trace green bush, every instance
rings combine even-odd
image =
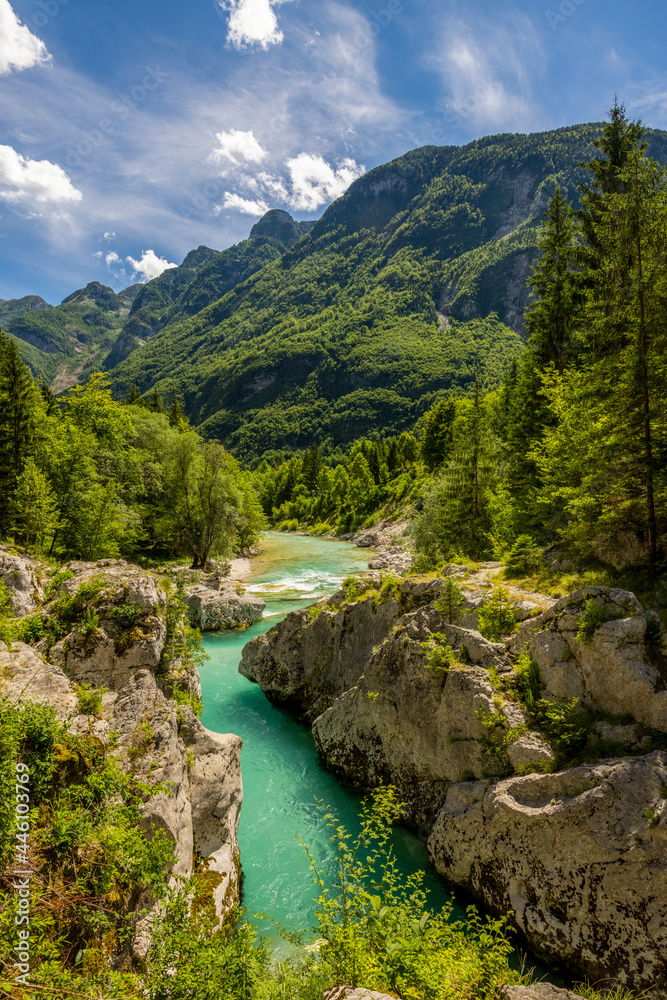
[[[446,579],[441,597],[434,601],[435,606],[447,623],[453,625],[458,624],[462,617],[465,599],[463,591],[452,579]]]
[[[49,600],[57,594],[62,583],[74,576],[73,570],[67,568],[67,569],[60,570],[51,577],[44,589],[46,600]]]
[[[516,624],[511,600],[507,589],[500,587],[495,587],[480,609],[478,615],[479,631],[483,636],[491,641],[499,642],[504,637],[510,634],[515,630]]]
[[[452,667],[459,664],[451,646],[447,645],[447,636],[441,633],[433,633],[430,639],[425,642],[420,643],[420,647],[424,653],[424,663],[425,667],[432,670],[446,672]]]
[[[509,553],[506,560],[507,571],[512,575],[527,576],[540,565],[541,554],[540,550],[531,535],[523,534],[518,536]]]
[[[79,713],[98,717],[102,717],[102,697],[109,689],[105,687],[95,688],[89,684],[85,684],[76,686],[77,700],[77,706]]]
[[[602,625],[608,621],[614,620],[619,617],[618,613],[607,610],[602,600],[598,598],[592,598],[586,601],[583,613],[579,618],[577,624],[576,641],[580,643],[589,644],[596,630]]]
[[[525,646],[521,652],[515,665],[516,687],[519,700],[529,711],[534,712],[539,701],[542,688],[538,665],[531,658]]]

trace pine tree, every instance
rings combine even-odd
[[[170,426],[179,430],[180,431],[186,431],[189,427],[189,420],[182,409],[178,399],[174,399],[168,413],[169,422]]]
[[[137,384],[133,382],[131,389],[127,396],[125,398],[125,402],[131,405],[137,405],[146,406],[146,402],[139,391]]]
[[[147,401],[148,408],[157,413],[164,413],[165,409],[161,395],[156,385]]]
[[[547,387],[556,424],[545,433],[544,446],[537,451],[545,486],[540,498],[564,537],[590,552],[609,551],[613,562],[621,538],[632,535],[641,540],[648,560],[653,563],[658,559],[660,537],[667,519],[667,331],[664,318],[667,313],[667,174],[647,156],[645,144],[636,144],[634,150],[625,151],[625,166],[615,172],[615,191],[605,194],[590,222],[592,241],[585,322],[586,336],[577,368],[551,380]]]
[[[578,297],[573,268],[577,248],[575,220],[573,210],[557,186],[554,195],[550,202],[538,240],[538,248],[541,252],[528,283],[535,297],[527,312],[526,325],[535,366],[539,371],[551,363],[559,372],[563,371],[573,351],[574,330],[578,319]]]
[[[427,413],[421,444],[421,456],[422,460],[430,471],[434,470],[448,458],[451,452],[453,437],[453,425],[456,414],[456,404],[454,398],[439,400],[434,407]]]
[[[0,331],[0,533],[6,532],[10,525],[10,500],[26,461],[34,450],[39,411],[41,407],[41,398],[28,367],[23,361],[15,341]]]

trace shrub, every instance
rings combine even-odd
[[[497,642],[514,631],[516,624],[509,592],[505,588],[495,587],[480,609],[478,614],[479,630],[482,635],[491,641]]]
[[[74,576],[73,571],[68,568],[66,569],[60,570],[53,575],[44,588],[46,599],[49,600],[55,596],[58,592],[62,583]]]
[[[463,607],[465,599],[462,589],[450,579],[447,579],[441,597],[434,602],[436,608],[448,624],[455,625],[461,620]]]
[[[453,651],[451,646],[447,645],[447,636],[441,633],[434,633],[427,642],[420,643],[420,647],[425,653],[424,661],[424,666],[429,669],[446,672],[453,666],[455,666],[459,663]]]
[[[128,604],[123,604],[109,609],[109,616],[118,624],[124,628],[128,628],[134,625],[143,613],[138,605]]]
[[[542,688],[538,665],[531,658],[525,646],[521,652],[515,665],[516,681],[516,687],[519,701],[531,712],[535,710],[539,701]]]
[[[576,641],[580,643],[589,644],[596,630],[602,625],[608,621],[614,620],[619,617],[618,613],[607,610],[603,602],[597,598],[592,598],[586,601],[583,613],[578,619],[577,626]]]
[[[365,593],[368,588],[367,584],[362,580],[353,576],[349,576],[344,579],[342,587],[346,601],[352,602],[357,600],[361,595]]]
[[[95,688],[89,684],[85,684],[76,686],[77,698],[77,707],[80,714],[93,715],[100,718],[102,714],[102,696],[109,690],[105,687]]]
[[[541,555],[540,550],[531,536],[526,534],[518,536],[509,553],[506,561],[507,571],[512,575],[520,575],[527,576],[539,566]]]

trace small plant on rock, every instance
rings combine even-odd
[[[592,598],[586,601],[583,613],[578,619],[577,626],[576,641],[580,643],[589,644],[592,640],[595,631],[607,622],[618,618],[619,614],[607,610],[603,602],[596,598]]]
[[[104,694],[109,690],[105,687],[96,688],[89,684],[77,685],[77,708],[80,714],[91,715],[100,718],[102,715],[103,703],[102,699]]]
[[[455,625],[461,620],[465,599],[463,591],[455,582],[448,578],[445,583],[441,597],[434,602],[436,608],[448,624]]]
[[[506,588],[496,587],[492,592],[480,609],[478,615],[479,631],[483,636],[491,641],[499,642],[502,638],[510,634],[515,630],[516,622],[513,611],[512,603],[509,593]]]

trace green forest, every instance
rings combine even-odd
[[[527,346],[494,316],[421,330],[408,323],[399,353],[384,353],[383,373],[391,388],[357,391],[327,403],[313,390],[311,404],[265,404],[242,432],[222,427],[222,412],[193,430],[177,397],[166,410],[158,387],[143,395],[135,382],[122,400],[115,399],[110,377],[99,373],[57,398],[32,378],[14,339],[3,335],[0,393],[2,534],[59,558],[94,558],[122,554],[189,555],[197,567],[214,554],[226,555],[252,545],[265,525],[339,534],[374,524],[384,514],[418,509],[413,524],[419,570],[433,569],[455,555],[477,559],[505,556],[517,542],[535,551],[557,542],[580,559],[614,565],[661,561],[666,498],[666,349],[663,319],[667,294],[667,189],[664,169],[650,156],[642,129],[616,104],[583,170],[575,206],[556,185],[537,236],[538,255],[528,277]],[[331,309],[330,316],[355,357],[355,370],[377,371],[377,355],[367,350],[357,313]],[[392,258],[391,270],[408,314],[420,294],[422,272],[412,259]],[[300,427],[310,447],[292,450],[274,447],[276,423]],[[405,401],[425,379],[432,379],[431,405],[413,421]],[[351,270],[363,286],[364,270],[355,267],[364,245],[351,241],[347,257],[335,256],[329,266]],[[309,336],[302,341],[303,359],[323,350],[327,335],[318,327],[323,342]],[[214,322],[208,312],[227,309],[225,296],[196,317],[196,323]],[[299,374],[293,349],[283,355],[292,378]],[[282,351],[280,331],[273,329],[275,361]],[[269,282],[279,261],[260,272]],[[252,363],[268,365],[269,348]],[[308,286],[313,309],[318,291]],[[424,318],[432,307],[424,295]]]
[[[262,462],[254,475],[266,514],[284,528],[312,525],[315,530],[347,531],[376,523],[380,515],[422,506],[413,523],[419,570],[433,569],[456,556],[478,559],[506,556],[514,547],[534,553],[556,541],[580,560],[610,565],[658,564],[662,557],[666,515],[667,351],[664,322],[667,288],[667,182],[664,168],[649,156],[641,125],[629,121],[622,106],[615,106],[588,163],[575,209],[558,186],[551,199],[538,238],[539,255],[528,279],[532,299],[526,313],[527,347],[490,393],[479,378],[466,398],[443,394],[409,432],[357,440],[343,458],[316,447],[296,455]]]
[[[250,267],[267,265],[175,327],[165,327],[111,373],[96,372],[59,396],[34,376],[14,336],[0,333],[0,538],[55,564],[120,556],[147,564],[171,558],[187,559],[194,569],[252,550],[267,527],[339,535],[374,526],[387,517],[406,520],[415,545],[414,573],[434,573],[451,561],[501,559],[517,574],[537,573],[553,547],[584,569],[608,574],[639,568],[655,585],[664,569],[667,505],[667,170],[652,156],[644,131],[617,102],[582,163],[576,162],[577,188],[562,186],[552,174],[526,276],[525,342],[495,307],[476,317],[436,314],[434,285],[457,264],[459,298],[475,286],[476,304],[498,305],[488,281],[504,281],[497,265],[515,256],[523,235],[496,251],[489,238],[499,221],[470,179],[432,181],[439,214],[412,206],[410,185],[392,211],[392,257],[373,228],[386,222],[379,204],[367,219],[354,187],[329,210],[328,230],[318,222],[281,255],[271,242],[252,247]],[[67,886],[67,942],[60,941],[57,913],[40,911],[40,975],[53,986],[48,995],[89,996],[98,976],[108,998],[318,1000],[333,982],[381,989],[400,997],[497,999],[500,983],[518,982],[506,920],[482,919],[473,907],[463,923],[430,911],[419,879],[401,885],[388,844],[400,808],[390,787],[365,803],[357,841],[327,814],[339,863],[336,884],[328,885],[315,857],[311,859],[318,896],[316,947],[292,934],[292,957],[277,963],[240,911],[215,935],[211,901],[200,879],[175,887],[164,874],[172,849],[160,835],[148,840],[137,829],[142,790],[98,739],[72,733],[43,705],[0,706],[0,790],[9,788],[19,761],[29,763],[44,824],[38,850],[55,882]],[[162,903],[146,969],[105,967],[103,960],[131,934],[132,913],[114,905],[148,890]],[[202,301],[220,291],[208,258],[198,262]],[[62,947],[82,955],[89,940],[103,941],[73,973],[61,959]],[[9,842],[8,793],[0,802],[0,852],[6,861]],[[496,146],[481,139],[474,159],[489,171]],[[148,323],[152,292],[132,314]],[[447,148],[427,155],[442,162],[464,154]],[[216,339],[227,347],[224,362],[209,355]],[[105,900],[114,906],[77,906],[77,900]],[[283,276],[300,272],[297,292]],[[425,171],[424,155],[408,164]],[[8,608],[0,591],[0,623]]]

